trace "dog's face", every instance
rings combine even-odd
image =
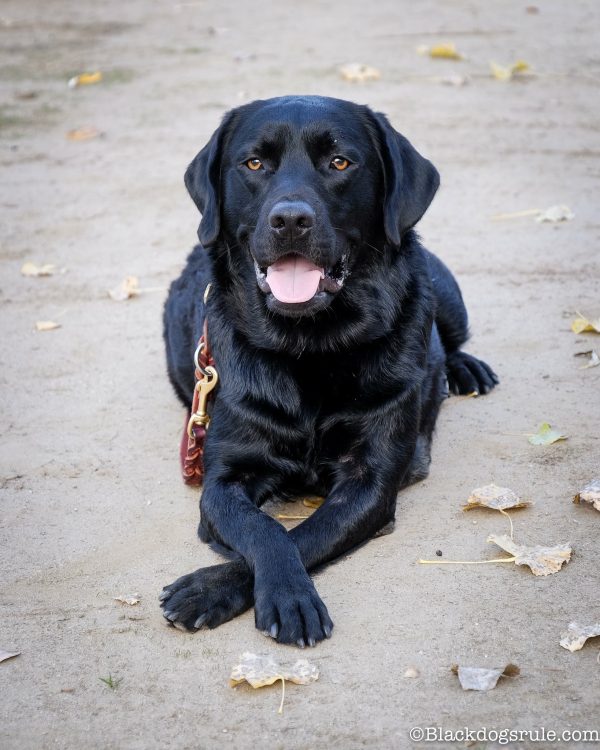
[[[382,254],[383,244],[400,248],[402,235],[422,217],[440,183],[436,169],[380,116],[363,106],[335,99],[302,96],[255,102],[230,112],[205,148],[199,153],[186,172],[186,186],[203,215],[198,237],[205,248],[222,240],[231,251],[237,267],[251,269],[269,310],[285,316],[313,315],[330,305],[344,287],[351,289],[353,276],[368,273],[369,266]]]

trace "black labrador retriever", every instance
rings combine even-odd
[[[190,630],[220,625],[254,605],[256,627],[280,642],[310,646],[332,634],[333,623],[308,574],[392,524],[398,490],[428,475],[432,435],[440,406],[449,391],[487,393],[499,381],[487,364],[459,350],[468,338],[467,315],[458,285],[442,262],[422,247],[413,229],[432,201],[439,184],[439,174],[382,115],[350,102],[317,96],[292,96],[254,102],[231,111],[185,172],[185,185],[203,216],[197,233],[201,244],[194,249],[180,278],[172,284],[165,309],[164,324],[169,376],[180,399],[189,407],[194,387],[193,353],[207,317],[210,342],[219,377],[205,449],[199,536],[229,555],[230,561],[187,574],[165,588],[161,596],[165,618]],[[290,532],[259,508],[266,500],[296,497],[306,493],[324,496],[325,501],[310,517]],[[206,303],[203,298],[208,282],[212,285]]]

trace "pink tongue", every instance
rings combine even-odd
[[[317,291],[320,279],[324,278],[324,269],[318,267],[307,259],[300,256],[290,255],[278,260],[267,269],[267,281],[273,294],[279,302],[290,303],[301,303],[311,299]]]

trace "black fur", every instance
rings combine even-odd
[[[428,475],[432,434],[448,382],[455,393],[488,392],[499,381],[486,364],[459,350],[468,338],[467,315],[457,283],[442,262],[422,247],[413,229],[431,202],[439,183],[438,172],[380,115],[350,102],[318,97],[288,97],[250,103],[231,112],[185,173],[186,186],[203,215],[199,230],[200,240],[180,278],[171,287],[164,320],[169,375],[180,400],[189,407],[194,384],[192,354],[207,314],[209,337],[220,378],[205,448],[205,479],[201,502],[200,537],[230,551],[231,561],[186,575],[165,588],[161,596],[165,617],[188,628],[215,627],[254,605],[256,626],[281,642],[312,645],[331,634],[333,624],[307,573],[368,539],[394,521],[397,490]],[[263,271],[278,259],[289,254],[304,256],[329,272],[317,294],[305,303],[284,303],[271,295]],[[321,494],[327,500],[313,515],[290,532],[259,509],[268,498],[290,498],[304,493]],[[205,312],[203,294],[209,280],[212,284]]]

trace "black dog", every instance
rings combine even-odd
[[[185,173],[185,183],[202,216],[198,234],[201,244],[195,248],[181,277],[171,287],[164,318],[169,376],[180,399],[189,407],[194,386],[193,353],[207,315],[210,344],[220,377],[207,438],[199,536],[230,553],[231,561],[184,575],[162,591],[164,617],[189,629],[218,626],[254,605],[256,627],[283,643],[311,644],[331,635],[333,625],[308,573],[369,538],[394,520],[397,490],[427,475],[433,429],[448,383],[455,393],[488,392],[499,381],[486,364],[459,350],[468,337],[467,315],[458,286],[445,265],[422,247],[412,228],[430,205],[439,183],[438,173],[382,115],[343,100],[306,96],[257,101],[231,111]],[[289,498],[308,492],[327,498],[311,517],[289,532],[259,508],[268,498]],[[206,307],[202,299],[209,280],[212,284]]]

